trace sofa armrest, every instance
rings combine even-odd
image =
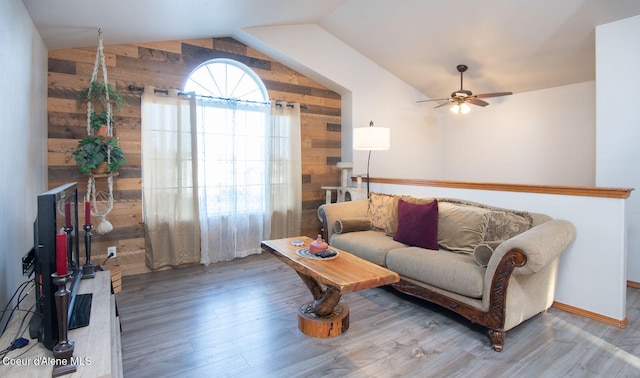
[[[334,225],[336,221],[341,218],[349,218],[366,217],[368,212],[369,199],[362,199],[364,200],[359,200],[335,203],[321,205],[318,209],[318,216],[323,225],[323,238],[329,243],[331,235],[334,233]]]
[[[540,271],[557,258],[576,237],[576,229],[573,224],[565,220],[552,220],[534,227],[500,244],[491,257],[487,269],[487,273],[495,269],[501,259],[508,251],[516,249],[522,251],[526,256],[526,261],[522,267],[516,267],[513,271],[513,275],[526,275],[535,273]]]

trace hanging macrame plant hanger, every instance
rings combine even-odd
[[[100,234],[106,234],[113,230],[113,226],[106,218],[113,208],[113,175],[107,175],[108,194],[103,192],[96,192],[95,175],[89,175],[87,189],[87,199],[91,205],[91,213],[92,217],[100,218],[100,222],[95,231]],[[99,28],[98,33],[98,46],[95,59],[94,67],[89,87],[90,92],[94,87],[92,83],[97,82],[98,72],[100,67],[103,75],[104,90],[106,113],[107,138],[113,137],[112,112],[112,102],[109,97],[109,86],[107,76],[107,72],[103,50],[103,39],[102,32]],[[89,93],[87,104],[87,134],[92,136],[93,132],[91,125],[91,116],[94,108],[91,99],[91,93]],[[107,149],[107,163],[111,164],[111,150]],[[106,207],[101,212],[98,208],[98,203]]]

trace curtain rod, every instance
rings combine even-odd
[[[221,100],[226,101],[234,101],[250,103],[261,104],[269,104],[272,102],[264,102],[245,100],[241,100],[237,99],[212,96],[196,95],[196,97],[211,99]],[[144,87],[138,87],[132,84],[128,86],[129,91],[133,91],[144,92]],[[154,93],[159,93],[168,94],[170,90],[154,88]],[[192,93],[182,92],[177,92],[178,96],[190,96]],[[282,106],[282,102],[287,102],[280,100],[275,100],[277,106]],[[308,105],[304,104],[300,104],[300,109],[308,109]],[[286,104],[290,107],[294,107],[294,104]]]

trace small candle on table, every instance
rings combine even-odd
[[[70,227],[71,225],[70,204],[70,202],[66,202],[65,205],[65,225],[66,227]]]
[[[85,224],[87,225],[91,224],[91,208],[90,203],[89,201],[85,201]]]
[[[56,272],[58,276],[63,276],[67,274],[67,247],[66,234],[63,232],[56,234]]]

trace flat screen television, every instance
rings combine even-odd
[[[30,327],[30,336],[39,340],[51,351],[58,341],[58,322],[54,294],[58,288],[53,283],[51,275],[56,272],[56,234],[61,233],[65,234],[67,250],[66,256],[67,272],[71,275],[66,287],[71,291],[68,319],[71,323],[77,317],[78,307],[76,302],[78,298],[77,292],[82,276],[82,268],[80,264],[80,236],[78,214],[78,197],[77,182],[61,185],[37,196],[37,216],[34,226],[34,241],[35,261],[34,266],[36,290],[36,315],[32,316]]]

